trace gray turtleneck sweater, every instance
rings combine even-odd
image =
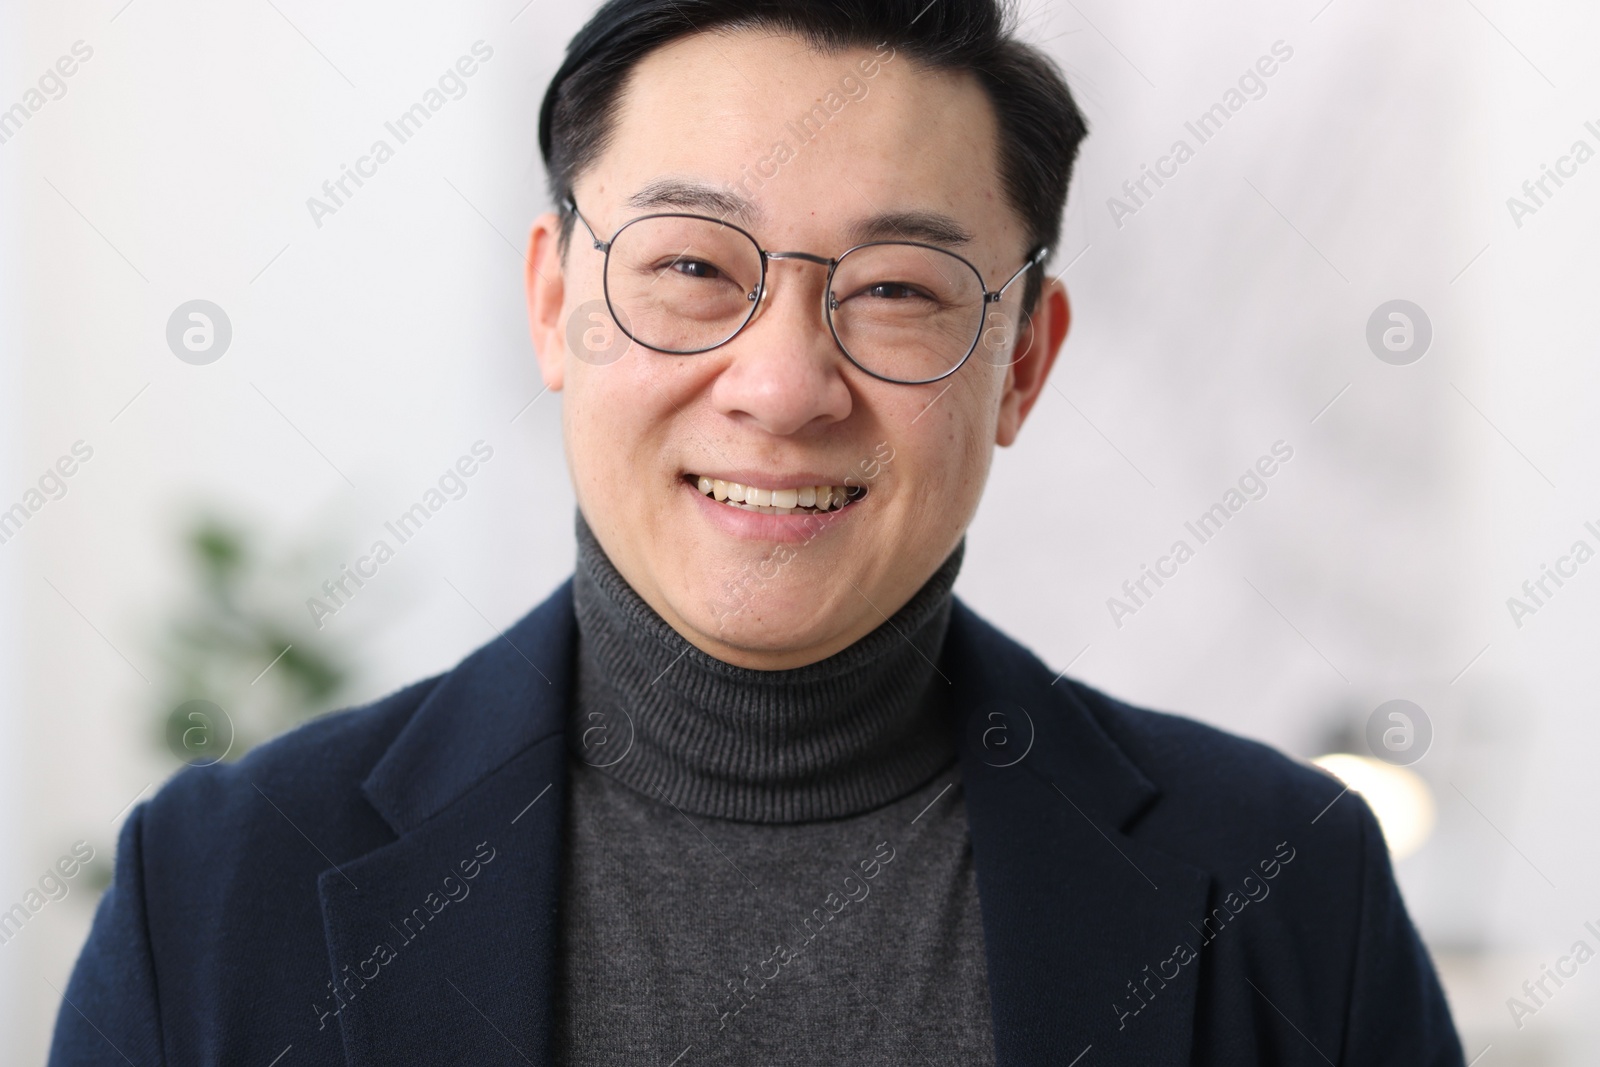
[[[675,1065],[860,1063],[993,1064],[994,1054],[976,881],[938,661],[962,550],[958,550],[889,623],[833,657],[796,670],[764,672],[730,666],[692,647],[645,604],[620,576],[580,517],[574,598],[579,630],[576,694],[568,733],[570,754],[555,1049],[557,1063]]]

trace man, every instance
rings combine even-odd
[[[1360,798],[1272,751],[1187,721],[1137,710],[1061,678],[950,597],[994,445],[1011,445],[1036,401],[1069,326],[1067,295],[1045,272],[1083,124],[1057,71],[1009,35],[993,0],[611,0],[576,38],[546,97],[540,137],[558,210],[534,223],[526,278],[533,339],[546,384],[562,393],[567,458],[581,511],[576,579],[460,667],[369,706],[318,721],[230,766],[186,772],[128,819],[114,877],[59,1017],[54,1063],[542,1063],[1459,1064],[1461,1054],[1437,980],[1400,901],[1379,829]]]

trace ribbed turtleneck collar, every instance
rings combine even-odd
[[[577,692],[567,733],[574,755],[633,789],[694,814],[751,822],[791,823],[837,818],[870,810],[904,796],[952,761],[956,750],[943,714],[946,681],[934,670],[950,619],[952,588],[963,556],[963,544],[887,623],[828,659],[792,670],[760,671],[727,664],[693,647],[643,601],[614,567],[580,514],[574,602],[579,632]]]

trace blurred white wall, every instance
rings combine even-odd
[[[1182,712],[1312,757],[1391,697],[1416,701],[1436,734],[1417,770],[1439,804],[1434,836],[1399,868],[1414,916],[1442,961],[1471,1057],[1492,1043],[1488,1064],[1578,1064],[1600,1033],[1600,971],[1582,977],[1517,1031],[1504,1003],[1599,916],[1600,855],[1586,831],[1600,806],[1592,697],[1600,564],[1584,568],[1517,628],[1504,602],[1600,520],[1592,412],[1599,385],[1591,331],[1600,160],[1586,164],[1518,226],[1505,202],[1581,138],[1600,150],[1597,12],[1575,2],[1527,8],[1496,0],[1251,0],[1216,6],[1039,0],[1024,5],[1028,34],[1060,59],[1091,122],[1057,260],[1074,296],[1075,325],[1056,376],[1017,447],[999,456],[958,591],[1051,663],[1128,700]],[[440,6],[98,2],[11,8],[0,41],[0,107],[10,107],[80,40],[92,53],[0,148],[0,506],[8,506],[79,439],[94,455],[0,552],[0,906],[81,837],[108,858],[120,817],[174,765],[150,732],[154,609],[181,578],[173,546],[181,519],[200,501],[221,501],[251,519],[261,539],[348,560],[479,439],[495,459],[322,633],[360,658],[359,700],[446,667],[539,601],[570,570],[572,502],[559,445],[559,397],[540,394],[521,309],[521,245],[545,198],[536,142],[536,107],[565,42],[593,8],[534,0]],[[0,952],[0,1029],[15,1063],[38,1062],[94,897],[86,888],[45,909]],[[1254,499],[1119,628],[1105,604],[1157,557],[1279,440],[1294,450]],[[452,66],[481,40],[474,72],[447,103],[335,212],[315,219],[306,206]],[[223,358],[200,367],[175,359],[165,335],[174,308],[196,298],[222,307],[234,333]],[[1409,366],[1380,362],[1365,338],[1373,310],[1396,298],[1416,303],[1432,324],[1429,350]],[[1274,72],[1205,144],[1186,129],[1280,41]],[[1121,190],[1182,138],[1195,154],[1139,205]],[[291,610],[316,590],[283,588]],[[1112,196],[1138,209],[1114,219]]]

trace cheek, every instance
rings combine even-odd
[[[994,447],[1002,396],[1009,369],[973,360],[959,373],[966,378],[942,403],[950,403],[949,410],[938,424],[942,434],[941,444],[948,458],[947,462],[955,477],[966,479],[986,469]]]
[[[637,448],[634,440],[642,413],[634,406],[622,402],[626,392],[614,367],[602,368],[587,366],[570,357],[567,385],[562,394],[564,436],[569,469],[580,503],[593,515],[593,506],[602,505],[614,495],[604,491],[606,486],[616,486]]]
[[[954,519],[965,521],[965,512],[974,506],[984,484],[992,451],[998,403],[998,388],[992,368],[984,367],[981,376],[975,366],[958,371],[958,377],[967,376],[924,412],[920,406],[901,424],[904,428],[894,443],[903,476],[908,480],[910,503],[920,512],[934,517],[941,523]]]
[[[985,366],[983,375],[974,375],[974,387],[965,407],[957,418],[951,420],[947,430],[956,438],[948,443],[953,466],[957,467],[961,484],[953,489],[966,501],[969,510],[975,510],[985,484],[994,452],[1000,404],[1001,387],[1006,373],[1004,369]]]
[[[564,431],[572,473],[581,486],[607,491],[624,484],[635,483],[647,473],[664,471],[683,451],[673,446],[676,440],[702,441],[694,428],[711,420],[695,417],[696,391],[704,389],[700,365],[670,360],[632,345],[617,360],[598,366],[568,355],[567,385],[562,395]]]

